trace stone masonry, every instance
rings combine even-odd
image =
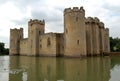
[[[66,8],[64,11],[64,33],[45,33],[45,22],[44,20],[40,20],[34,19],[35,20],[30,19],[30,20],[28,23],[28,38],[24,38],[23,35],[23,28],[17,29],[10,29],[10,55],[19,55],[36,56],[61,56],[72,57],[91,56],[103,55],[104,53],[108,53],[110,52],[109,33],[109,29],[104,27],[104,23],[100,21],[97,17],[90,17],[86,18],[85,15],[85,9],[84,11],[83,7],[77,8],[79,7],[74,7],[72,8]]]

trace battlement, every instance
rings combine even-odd
[[[98,24],[100,22],[99,18],[95,17],[94,16],[94,21]]]
[[[104,28],[104,23],[103,22],[99,22],[99,26],[100,28]]]
[[[107,31],[109,31],[109,28],[106,28]]]
[[[31,18],[29,22],[28,20],[28,24],[30,25],[37,24],[45,25],[45,21],[43,20],[34,19],[33,21]]]
[[[86,23],[94,23],[99,24],[100,20],[96,17],[92,18],[94,17],[89,17],[87,18],[86,19]]]
[[[67,8],[64,10],[64,14],[69,13],[76,12],[85,13],[85,9],[84,11],[83,7],[78,8],[80,7],[73,7],[73,9],[71,8]]]
[[[16,28],[12,29],[9,30],[12,32],[17,32],[20,31],[18,32],[23,31],[23,28],[18,29]]]
[[[86,17],[86,23],[90,23],[94,22],[94,19],[92,17],[88,17],[87,19]]]

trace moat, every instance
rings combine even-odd
[[[63,58],[45,57],[38,57],[14,56],[0,56],[0,81],[120,81],[120,76],[119,78],[120,72],[120,57],[112,57],[106,56],[108,57],[95,57],[81,58],[83,59],[77,58]]]

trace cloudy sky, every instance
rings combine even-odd
[[[9,47],[9,34],[10,28],[18,28],[23,27],[24,29],[24,37],[27,37],[27,23],[29,20],[30,19],[38,19],[42,20],[44,19],[46,23],[46,29],[45,27],[46,32],[63,32],[63,14],[64,8],[73,7],[78,7],[83,6],[86,12],[86,17],[90,16],[95,17],[97,17],[106,24],[104,25],[110,29],[110,36],[115,37],[120,37],[120,0],[0,0],[0,42],[4,42],[6,47]]]

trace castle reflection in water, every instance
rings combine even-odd
[[[52,58],[44,57],[34,57],[16,56],[11,56],[10,59],[10,69],[11,73],[9,73],[9,81],[42,81],[109,81],[110,77],[110,69],[111,61],[109,57],[101,57],[83,58],[84,59],[69,58],[63,59],[65,58],[58,58],[50,57]]]

